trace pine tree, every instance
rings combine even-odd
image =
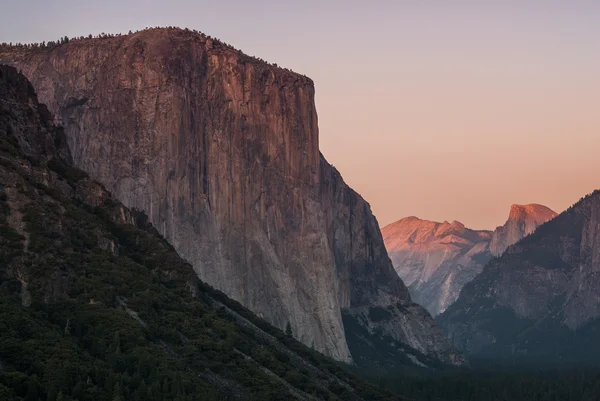
[[[292,337],[292,331],[290,323],[288,322],[285,329],[285,334],[290,337]]]

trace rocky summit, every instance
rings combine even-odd
[[[473,355],[531,362],[585,362],[596,363],[600,355],[600,348],[597,341],[597,333],[600,328],[600,301],[597,295],[600,291],[600,192],[596,191],[550,221],[537,228],[535,232],[510,247],[498,258],[493,259],[475,279],[464,287],[457,301],[446,310],[437,320],[460,348]]]
[[[401,219],[383,228],[382,233],[385,244],[395,269],[408,287],[414,300],[425,307],[434,317],[442,312],[457,299],[463,286],[472,280],[482,271],[483,267],[493,256],[501,253],[509,246],[532,232],[541,224],[554,217],[556,213],[544,206],[535,204],[527,205],[512,205],[507,222],[493,231],[473,230],[456,221],[439,223],[420,219],[413,216]]]
[[[367,334],[375,334],[375,327],[383,326],[392,338],[419,352],[449,362],[461,361],[428,314],[413,304],[407,289],[388,258],[377,222],[367,202],[345,184],[340,175],[320,154],[313,82],[306,77],[250,57],[217,40],[196,32],[177,29],[150,29],[133,34],[74,40],[41,48],[5,47],[0,50],[0,61],[15,66],[31,80],[39,95],[63,126],[75,165],[88,173],[128,207],[144,211],[157,229],[194,268],[197,275],[281,329],[288,327],[298,340],[339,360],[352,361],[341,313],[351,316]],[[390,310],[391,318],[372,324],[368,311],[373,307]]]
[[[509,217],[505,224],[495,229],[490,244],[490,252],[495,256],[502,254],[508,247],[533,232],[538,226],[555,217],[557,213],[545,206],[537,204],[518,205],[513,204],[510,210]]]

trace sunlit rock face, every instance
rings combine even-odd
[[[491,231],[482,231],[470,230],[457,221],[440,223],[419,219],[415,217],[406,217],[381,229],[392,262],[398,273],[408,287],[414,300],[422,305],[433,315],[441,313],[457,298],[461,288],[481,272],[484,263],[490,259],[489,244],[492,235]]]
[[[467,229],[462,223],[456,221],[439,223],[420,219],[413,216],[402,219],[383,228],[382,232],[385,244],[395,269],[408,287],[415,302],[421,304],[434,316],[442,312],[457,299],[464,285],[475,278],[482,270],[484,265],[494,256],[501,254],[507,247],[533,232],[539,225],[554,217],[556,213],[544,206],[535,204],[527,205],[512,205],[507,222],[493,231]]]
[[[490,245],[490,250],[493,255],[497,256],[503,253],[508,247],[527,235],[531,234],[538,226],[555,217],[557,213],[545,206],[537,204],[518,205],[514,204],[511,207],[509,217],[507,221],[503,226],[497,227],[493,234]]]
[[[50,49],[1,49],[0,61],[15,65],[31,80],[39,95],[64,126],[75,164],[103,184],[128,207],[145,211],[152,222],[182,256],[192,263],[199,277],[282,329],[289,324],[295,338],[341,361],[351,361],[340,311],[412,303],[408,291],[390,263],[377,223],[367,203],[343,181],[339,173],[320,155],[313,82],[305,76],[268,64],[203,35],[178,29],[152,29],[130,35],[73,41]],[[418,336],[442,335],[429,316],[407,311],[403,319],[427,320],[430,330],[408,336],[403,334],[401,326],[394,325],[397,337],[450,363],[451,343],[433,344]]]

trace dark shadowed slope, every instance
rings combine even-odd
[[[584,362],[597,364],[600,359],[600,343],[597,338],[600,327],[600,200],[600,192],[596,191],[550,221],[542,225],[531,235],[509,247],[501,257],[492,260],[478,277],[464,287],[456,303],[450,306],[437,320],[459,348],[472,355],[528,362]]]

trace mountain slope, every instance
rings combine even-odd
[[[260,319],[236,302],[198,280],[193,270],[153,228],[144,214],[130,210],[114,200],[106,189],[70,164],[70,153],[62,129],[53,125],[51,116],[45,106],[39,104],[30,83],[13,68],[0,65],[0,246],[0,398],[4,400],[147,400],[288,399],[392,400],[398,398],[377,390],[346,372],[330,360],[304,346]]]
[[[411,295],[416,302],[422,305],[434,316],[442,312],[457,299],[462,288],[482,271],[484,265],[495,255],[499,255],[510,245],[533,232],[539,225],[555,217],[556,213],[544,206],[535,204],[512,205],[507,222],[492,232],[483,230],[470,230],[458,221],[440,223],[419,219],[413,216],[402,219],[388,225],[382,229],[384,242],[396,271],[409,288]]]
[[[499,258],[493,259],[475,279],[464,287],[457,301],[436,319],[460,348],[473,355],[495,358],[533,362],[582,362],[597,363],[600,353],[597,332],[600,328],[600,301],[597,295],[600,291],[600,192],[596,191],[555,218],[539,227],[534,233],[508,248]]]
[[[175,29],[152,29],[128,35],[76,40],[44,47],[5,47],[0,50],[0,60],[18,67],[32,82],[42,100],[63,124],[75,165],[105,185],[124,205],[144,211],[157,229],[193,267],[201,279],[221,290],[282,330],[289,325],[296,339],[337,359],[351,361],[341,312],[360,317],[370,332],[367,309],[372,306],[387,308],[400,304],[412,305],[408,291],[393,269],[386,252],[377,223],[367,203],[344,183],[340,175],[320,154],[313,82],[305,77],[248,56],[212,38],[191,31]],[[402,319],[430,329],[410,336],[396,318],[389,321],[387,329],[396,340],[409,341],[409,346],[447,362],[455,361],[453,348],[426,314],[396,308],[394,313],[407,313]],[[430,337],[444,340],[430,346]]]
[[[474,278],[481,270],[485,262],[490,259],[489,244],[492,232],[471,230],[457,221],[439,223],[419,219],[415,217],[407,217],[387,226],[382,229],[383,238],[394,267],[409,289],[414,300],[422,305],[434,316],[442,312],[457,298],[462,286]]]

